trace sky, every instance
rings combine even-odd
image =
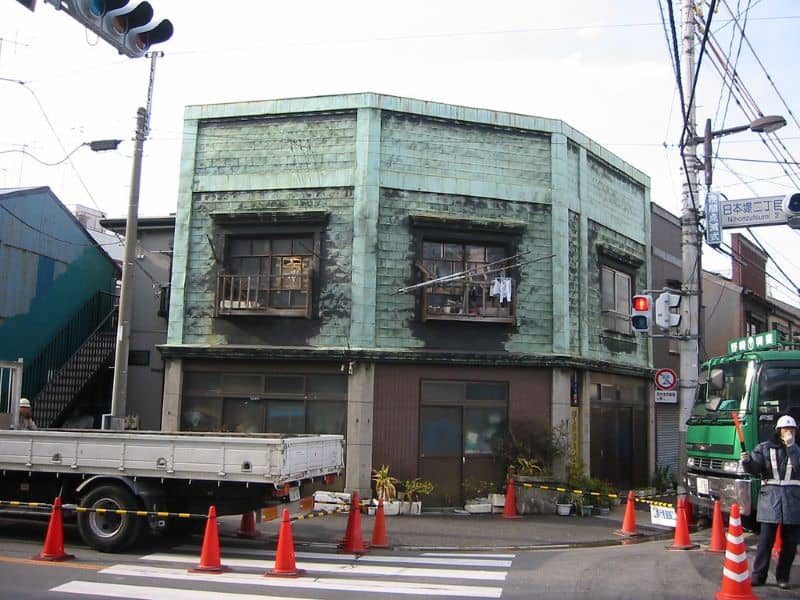
[[[165,52],[156,65],[149,136],[144,145],[139,216],[163,216],[176,210],[184,106],[190,105],[362,92],[374,92],[563,120],[651,177],[651,199],[677,216],[681,212],[680,103],[661,12],[668,18],[668,0],[454,1],[411,0],[401,3],[349,0],[337,3],[299,0],[290,3],[247,0],[151,0],[158,18],[170,18],[176,30],[171,40],[152,49]],[[114,217],[125,217],[129,203],[136,110],[146,102],[151,60],[126,58],[69,16],[41,0],[33,13],[14,0],[0,0],[0,187],[49,186],[67,206],[84,205]],[[789,124],[778,133],[789,161],[800,160],[800,129],[793,111],[800,93],[795,61],[800,52],[800,5],[794,0],[719,0],[711,29],[722,55],[735,64],[741,86],[762,113],[784,115]],[[714,189],[733,199],[780,195],[798,189],[799,178],[789,179],[756,133],[746,132],[720,138],[714,168]],[[799,232],[784,225],[750,229],[778,264],[770,263],[768,283],[772,296],[800,307]],[[715,131],[748,123],[751,117],[730,99],[712,60],[706,55],[699,71],[696,106],[699,132],[710,117]],[[703,268],[730,275],[730,258],[705,247]],[[80,144],[109,137],[125,140],[116,151],[97,153]],[[736,35],[731,13],[739,16],[748,42]],[[680,1],[672,5],[680,28]]]

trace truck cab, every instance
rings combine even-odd
[[[702,365],[696,397],[691,415],[687,422],[686,445],[687,463],[683,482],[690,501],[700,514],[710,514],[715,500],[719,500],[723,512],[729,512],[732,504],[737,503],[746,522],[754,523],[760,481],[746,474],[739,460],[742,448],[734,420],[734,413],[738,418],[745,448],[750,452],[757,444],[771,437],[779,415],[787,414],[800,419],[800,351],[794,345],[784,342],[777,330],[729,341],[728,354],[710,359]]]

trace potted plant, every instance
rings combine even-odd
[[[479,481],[468,477],[463,483],[464,494],[467,498],[464,508],[468,513],[488,513],[492,511],[492,505],[489,499],[489,489],[491,484],[486,481]]]
[[[592,497],[592,496],[582,493],[573,493],[573,503],[576,509],[576,514],[583,516],[591,516],[594,507]]]
[[[608,515],[613,508],[618,504],[618,492],[611,482],[594,479],[592,479],[591,491],[596,492],[594,501],[596,513],[602,515]]]
[[[568,492],[563,492],[559,494],[556,502],[556,506],[557,514],[563,516],[569,516],[573,507],[573,500],[572,495]]]
[[[434,490],[434,483],[420,478],[415,478],[410,480],[406,480],[403,485],[406,501],[410,503],[410,507],[409,513],[416,515],[421,514],[421,508],[422,504],[421,497],[431,494]]]
[[[390,475],[389,469],[389,465],[382,465],[380,468],[373,470],[373,474],[372,479],[374,483],[377,500],[383,500],[384,504],[384,515],[395,515],[399,513],[399,503],[396,499],[397,495],[396,483],[400,483],[398,479]]]

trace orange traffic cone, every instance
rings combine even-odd
[[[345,533],[338,545],[340,548],[348,543],[348,537],[353,527],[353,521],[355,517],[355,512],[360,509],[357,492],[353,492],[351,495],[351,504],[348,513],[348,518]]]
[[[753,593],[741,521],[739,505],[734,503],[731,507],[727,537],[727,545],[720,591],[715,596],[715,600],[758,600],[758,596]]]
[[[237,537],[253,539],[259,538],[262,535],[257,530],[253,511],[248,511],[242,515],[240,527],[236,532]]]
[[[695,524],[693,512],[693,507],[691,503],[687,497],[683,497],[683,503],[685,514],[687,527],[691,527]]]
[[[670,550],[690,550],[699,548],[699,544],[695,544],[691,542],[689,532],[685,507],[686,503],[683,498],[679,498],[677,503],[676,514],[676,525],[674,535],[673,544],[666,548]]]
[[[719,500],[715,500],[714,505],[712,521],[711,539],[708,547],[705,551],[712,553],[725,553],[725,543],[724,524]]]
[[[279,534],[274,568],[267,571],[264,576],[289,577],[297,577],[303,575],[306,571],[296,568],[295,557],[295,552],[288,509],[283,509],[282,518]]]
[[[779,558],[782,548],[782,524],[779,523],[771,553],[772,553],[772,557]]]
[[[516,510],[515,487],[514,480],[509,478],[506,494],[504,507],[502,515],[503,518],[520,518]]]
[[[635,515],[635,495],[632,489],[627,494],[626,509],[621,528],[615,531],[614,534],[630,537],[643,535],[637,531]]]
[[[370,546],[376,548],[390,548],[389,544],[384,511],[383,499],[381,498],[378,503]]]
[[[74,555],[66,554],[64,550],[63,532],[62,506],[60,497],[56,497],[54,501],[50,519],[43,548],[41,552],[31,558],[35,560],[59,562],[75,558]]]
[[[366,550],[363,540],[361,525],[361,518],[359,496],[357,491],[354,491],[352,495],[350,514],[348,521],[348,528],[341,546],[340,551],[344,553],[363,554]]]
[[[217,573],[221,573],[229,570],[229,568],[221,564],[220,550],[215,506],[211,505],[209,508],[199,564],[188,572]]]

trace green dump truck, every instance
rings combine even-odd
[[[710,514],[715,500],[719,500],[723,512],[728,512],[733,503],[738,503],[746,523],[754,524],[760,482],[744,472],[739,460],[741,448],[733,417],[738,416],[745,447],[749,451],[772,434],[779,415],[789,414],[800,420],[800,345],[786,342],[777,330],[729,341],[727,355],[711,358],[701,366],[696,398],[691,415],[687,422],[686,443],[687,463],[683,482],[697,515]]]

